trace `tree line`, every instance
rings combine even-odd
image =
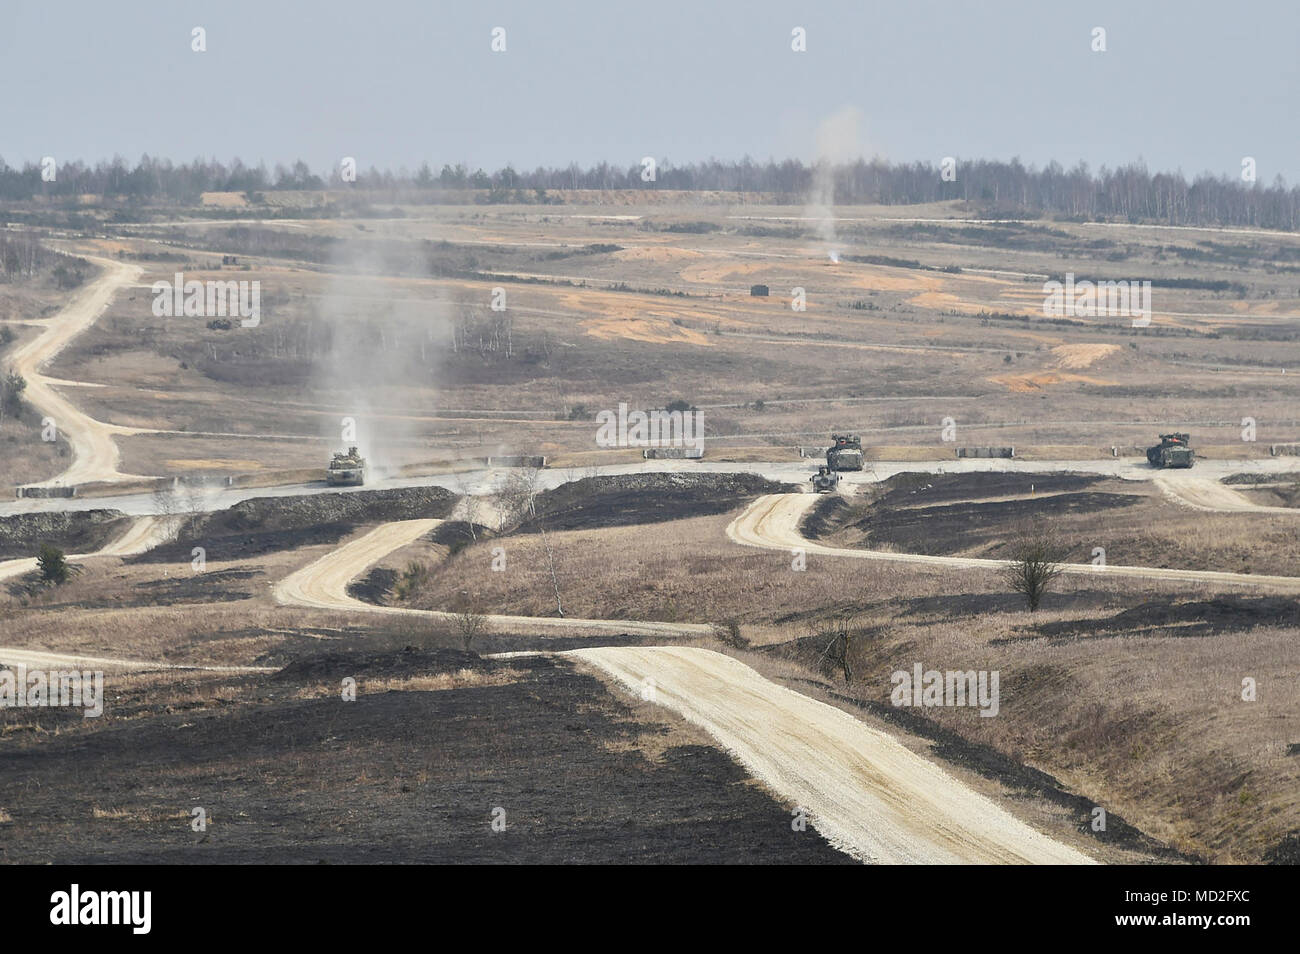
[[[436,192],[475,190],[509,201],[557,201],[548,193],[558,190],[670,190],[763,193],[776,203],[803,204],[818,183],[831,182],[835,204],[914,204],[953,199],[968,200],[986,215],[1053,215],[1070,219],[1145,222],[1175,225],[1219,225],[1300,230],[1300,187],[1289,188],[1280,176],[1269,185],[1205,173],[1189,179],[1180,172],[1152,172],[1141,162],[1091,171],[1085,162],[1068,169],[1054,161],[1039,169],[1018,161],[976,160],[956,163],[955,178],[944,179],[937,163],[860,160],[824,169],[796,160],[710,160],[680,164],[658,160],[652,181],[644,180],[641,161],[624,166],[603,162],[589,166],[541,167],[528,171],[506,166],[493,172],[445,163],[437,173],[428,162],[415,169],[359,171],[355,182],[344,182],[337,168],[322,176],[300,161],[272,168],[202,159],[180,164],[145,156],[132,168],[121,156],[92,166],[75,160],[58,166],[55,182],[43,182],[39,164],[11,167],[0,158],[0,200],[26,200],[36,196],[72,198],[82,194],[193,205],[202,193],[338,189],[427,193],[437,202]]]
[[[11,283],[33,280],[48,271],[52,274],[59,288],[72,288],[81,284],[90,268],[86,260],[46,248],[35,236],[23,234],[0,234],[0,282]]]

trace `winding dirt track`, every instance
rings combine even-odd
[[[727,527],[727,536],[735,542],[747,546],[784,550],[802,549],[808,554],[968,569],[1000,569],[1009,565],[1009,561],[993,559],[927,555],[832,547],[807,540],[798,529],[802,515],[819,499],[818,494],[767,494],[754,502]],[[1269,587],[1300,591],[1300,578],[1294,577],[1117,565],[1067,564],[1062,568],[1066,573],[1224,584],[1236,586]]]
[[[793,806],[805,809],[811,822],[830,842],[859,860],[884,863],[997,863],[1088,864],[1091,858],[1031,828],[892,738],[840,710],[773,683],[732,657],[703,649],[672,647],[601,647],[571,651],[564,655],[602,670],[635,692],[652,683],[656,700],[702,728],[750,772]],[[40,374],[40,369],[97,319],[119,289],[139,279],[140,268],[97,258],[104,272],[58,315],[45,321],[46,330],[15,353],[13,366],[29,381],[27,396],[43,415],[53,418],[72,444],[74,465],[50,484],[123,480],[114,435],[133,431],[99,422],[79,411],[53,388],[64,383]],[[451,621],[453,614],[368,604],[347,595],[347,585],[380,559],[432,532],[442,521],[424,518],[381,525],[290,574],[273,589],[280,604],[339,611],[402,614]],[[728,537],[742,545],[846,557],[967,568],[998,568],[1004,561],[830,548],[804,539],[797,525],[816,497],[803,493],[760,497],[727,527]],[[489,627],[595,636],[622,633],[669,637],[710,632],[707,625],[489,615]],[[267,672],[262,667],[201,667],[0,647],[0,663],[33,667],[125,670],[200,669],[234,672]],[[1072,565],[1066,571],[1300,589],[1300,579],[1137,567]],[[1202,510],[1271,511],[1212,481],[1161,476],[1160,488],[1173,499]],[[143,552],[168,537],[167,518],[145,516],[94,556],[122,556]],[[0,579],[33,570],[35,559],[0,562]]]
[[[810,822],[833,844],[859,860],[889,863],[1092,863],[1088,857],[1032,829],[891,738],[841,711],[771,682],[737,660],[713,651],[682,647],[598,647],[563,654],[604,670],[635,691],[653,679],[655,699],[706,730],[751,773],[792,805],[806,808]],[[346,594],[347,583],[387,554],[420,538],[438,526],[439,520],[410,520],[380,526],[290,575],[274,589],[278,602],[321,609],[411,613],[446,619],[450,614],[383,607],[358,601]],[[557,628],[566,631],[681,633],[686,627],[663,624],[492,616],[492,626]]]
[[[167,669],[230,672],[272,672],[275,668],[224,666],[188,665],[149,661],[100,657],[0,646],[0,664],[50,668],[145,670]],[[135,519],[123,534],[95,553],[69,556],[70,562],[109,556],[129,556],[143,553],[170,539],[175,531],[171,521],[164,517],[143,517]],[[38,567],[35,557],[0,562],[0,580],[32,572]]]
[[[278,603],[320,609],[413,615],[452,622],[453,613],[376,605],[355,599],[346,593],[348,583],[386,555],[414,542],[437,527],[443,521],[434,519],[417,519],[384,524],[349,542],[290,575],[275,587],[274,594]],[[567,635],[582,634],[592,635],[627,634],[666,636],[709,633],[711,629],[708,625],[505,615],[488,615],[488,627],[532,631],[560,631]]]
[[[635,692],[652,683],[656,700],[705,730],[745,768],[793,806],[805,808],[813,825],[833,844],[859,860],[886,863],[1093,863],[1087,856],[1036,831],[891,738],[842,711],[771,682],[732,657],[703,649],[679,647],[599,647],[563,653],[606,672]],[[450,614],[379,607],[347,596],[347,583],[384,556],[434,530],[440,520],[412,520],[380,526],[289,576],[275,590],[279,602],[324,609],[411,613],[446,619]],[[727,527],[728,537],[743,545],[785,550],[799,547],[823,555],[973,568],[1000,568],[1005,561],[876,552],[828,547],[808,541],[798,530],[800,518],[819,497],[809,494],[777,494],[760,497]],[[1300,589],[1300,579],[1141,567],[1070,565],[1066,571]],[[556,628],[565,631],[680,633],[689,628],[662,624],[492,616],[491,626]]]
[[[754,775],[794,807],[806,809],[810,822],[833,844],[860,860],[887,863],[1093,863],[1087,856],[1036,831],[886,735],[842,711],[771,682],[731,656],[697,648],[671,647],[596,647],[563,654],[602,670],[636,692],[652,682],[655,700],[703,728]],[[28,380],[27,398],[70,439],[75,463],[49,485],[124,480],[113,436],[137,431],[93,420],[53,389],[70,383],[43,376],[39,370],[100,316],[118,290],[138,280],[141,268],[106,259],[93,259],[104,271],[59,314],[42,322],[46,330],[13,353],[13,368]],[[449,620],[452,614],[367,604],[347,595],[347,584],[380,559],[434,530],[441,520],[407,520],[380,526],[296,571],[274,587],[275,600],[283,604],[330,610],[407,614]],[[799,520],[817,497],[803,493],[760,497],[727,527],[728,537],[742,545],[834,556],[967,568],[1001,568],[1005,561],[830,548],[807,540],[798,531]],[[709,632],[708,625],[493,615],[487,618],[493,627],[598,635],[616,633],[674,636]],[[0,647],[0,664],[69,668],[196,669],[235,672],[272,672],[262,667],[200,667]],[[1067,572],[1300,589],[1297,578],[1140,567],[1071,565]],[[1241,495],[1212,481],[1160,477],[1163,492],[1198,509],[1265,512],[1290,510],[1257,506]],[[166,518],[143,517],[94,557],[141,553],[166,538]],[[34,559],[0,562],[0,579],[34,569]]]
[[[22,665],[30,668],[95,670],[112,669],[131,671],[174,670],[242,673],[251,672],[276,672],[277,667],[252,667],[175,664],[153,661],[123,659],[0,647],[0,664],[15,666]]]
[[[1216,479],[1194,476],[1190,474],[1163,474],[1152,479],[1166,497],[1180,504],[1205,512],[1239,512],[1300,515],[1300,510],[1288,507],[1260,505],[1255,503],[1238,491]]]
[[[143,553],[171,538],[173,530],[168,519],[164,517],[146,516],[135,519],[123,534],[98,551],[88,554],[68,555],[67,560],[76,561],[106,556],[130,556]],[[37,558],[20,558],[0,562],[0,580],[29,573],[37,568]]]
[[[833,845],[864,862],[929,864],[984,863],[1091,864],[1093,860],[1031,828],[884,733],[871,728],[845,712],[775,684],[731,656],[703,649],[684,647],[600,647],[563,653],[602,669],[638,694],[652,684],[655,701],[672,709],[713,736],[726,751],[791,805],[806,809],[809,820]]]
[[[119,290],[138,281],[143,270],[138,266],[101,258],[88,258],[102,269],[101,273],[64,308],[53,317],[31,323],[44,326],[43,332],[25,343],[13,353],[11,361],[14,371],[26,379],[25,399],[52,420],[71,445],[74,463],[62,475],[35,486],[72,485],[99,481],[110,482],[130,479],[118,471],[119,451],[113,439],[113,435],[135,433],[134,429],[103,423],[88,416],[55,390],[55,384],[68,384],[41,374],[40,369],[55,357],[73,339],[94,324]]]

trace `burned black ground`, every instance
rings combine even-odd
[[[798,489],[751,474],[675,473],[655,473],[586,478],[568,483],[540,495],[537,502],[538,517],[523,523],[520,532],[576,530],[653,523],[724,513],[763,494],[787,492]]]
[[[446,517],[454,506],[456,495],[437,486],[401,489],[255,498],[243,501],[230,508],[188,519],[174,542],[164,544],[128,561],[136,563],[190,562],[192,547],[203,546],[211,559],[229,560],[339,541],[361,526],[397,520]]]
[[[1225,595],[1214,599],[1173,602],[1168,600],[1150,601],[1112,615],[1039,624],[1022,629],[1027,639],[1037,636],[1060,640],[1076,640],[1142,637],[1205,637],[1262,626],[1283,626],[1300,627],[1300,601],[1291,598],[1270,596],[1252,597]],[[1012,639],[1001,642],[1015,642],[1020,640]]]
[[[933,755],[937,758],[971,770],[1025,796],[1042,798],[1069,811],[1074,818],[1076,830],[1108,844],[1138,851],[1165,862],[1197,862],[1202,860],[1178,851],[1141,831],[1113,812],[1108,812],[1106,829],[1098,833],[1089,826],[1097,800],[1070,790],[1052,775],[1026,764],[991,746],[970,740],[921,714],[923,710],[899,707],[843,692],[835,685],[839,670],[825,655],[827,638],[810,636],[757,648],[762,655],[796,662],[807,670],[820,673],[820,679],[793,679],[816,685],[831,697],[931,742]],[[874,636],[883,635],[884,629],[867,627],[858,631],[860,640],[869,644]],[[1016,689],[1010,684],[1008,695]]]
[[[122,512],[114,510],[90,510],[82,511],[17,514],[0,518],[0,559],[35,557],[42,544],[54,545],[68,553],[88,553],[99,549],[126,530],[131,521]]]
[[[664,735],[664,724],[642,721],[629,705],[565,661],[544,658],[477,662],[459,655],[417,653],[394,657],[323,657],[269,679],[236,679],[237,701],[183,711],[153,711],[138,699],[110,700],[110,707],[136,710],[130,718],[88,723],[54,737],[3,742],[8,770],[0,777],[0,802],[14,820],[0,827],[0,860],[15,862],[315,863],[416,862],[562,863],[848,863],[813,830],[791,831],[790,811],[750,783],[742,769],[712,746],[671,744],[656,758],[637,750],[640,737]],[[362,681],[372,673],[391,678],[467,669],[518,673],[514,682],[449,690],[362,692],[354,703],[340,699],[339,676],[351,667]],[[208,814],[207,832],[191,831],[191,810],[200,805]],[[490,825],[496,808],[504,809],[506,829],[495,833]],[[303,699],[298,689],[325,685],[326,695]]]

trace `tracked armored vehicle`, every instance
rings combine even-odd
[[[1189,468],[1193,466],[1195,456],[1190,444],[1190,435],[1185,433],[1160,434],[1160,444],[1149,448],[1146,453],[1149,462],[1152,466],[1164,468]]]
[[[828,493],[836,490],[840,479],[839,474],[831,470],[828,465],[819,465],[817,473],[810,478],[814,491],[818,493]]]
[[[329,463],[327,471],[327,481],[331,486],[354,485],[361,485],[366,483],[368,473],[367,462],[359,453],[357,447],[348,447],[347,453],[336,452]]]
[[[833,435],[833,444],[827,451],[827,466],[832,471],[861,471],[863,467],[863,457],[860,438],[856,435]]]

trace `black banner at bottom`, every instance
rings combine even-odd
[[[540,871],[525,868],[445,868],[349,866],[255,867],[12,867],[0,868],[8,942],[44,935],[77,934],[78,940],[175,941],[214,926],[254,932],[258,941],[363,938],[419,931],[437,923],[470,925],[479,916],[495,927],[519,923],[521,932],[565,917],[569,934],[609,937],[608,931],[699,931],[731,937],[769,931],[774,920],[813,918],[824,929],[844,914],[857,930],[908,924],[950,939],[965,925],[976,932],[1034,930],[1040,925],[1070,939],[1121,936],[1186,940],[1191,933],[1231,943],[1262,927],[1275,931],[1292,920],[1289,868],[1136,866],[1095,868],[867,867],[853,874],[797,868],[662,869],[635,867],[615,872],[578,867]]]

